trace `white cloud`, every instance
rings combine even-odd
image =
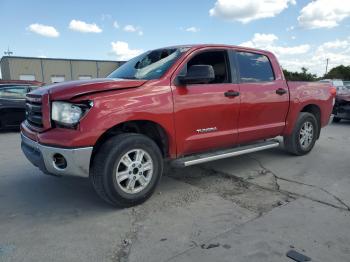
[[[59,36],[59,32],[57,31],[55,27],[41,24],[35,23],[36,24],[32,24],[26,29],[37,34],[47,37],[57,37]]]
[[[121,28],[120,27],[119,23],[116,21],[113,22],[113,27],[117,29]]]
[[[316,51],[312,53],[306,58],[301,60],[308,60],[310,64],[309,66],[310,70],[318,74],[319,75],[323,75],[325,71],[326,62],[327,58],[329,61],[328,68],[329,70],[334,67],[341,65],[350,65],[350,43],[348,43],[346,47],[328,47],[328,43],[324,43],[319,46]]]
[[[209,15],[218,17],[227,20],[234,21],[238,21],[244,23],[248,23],[254,20],[273,17],[277,15],[287,8],[289,4],[295,5],[297,1],[293,0],[244,0],[246,1],[238,0],[217,0],[213,8],[209,10]]]
[[[241,44],[242,46],[253,47],[259,47],[257,48],[265,47],[272,44],[276,40],[278,40],[278,38],[276,35],[272,34],[265,34],[255,33],[253,38],[252,39],[252,40],[245,42]]]
[[[128,25],[124,26],[123,30],[127,32],[136,32],[137,30],[135,26],[131,25]]]
[[[112,50],[112,52],[116,55],[118,60],[125,61],[129,60],[134,57],[142,53],[144,51],[140,49],[130,49],[128,43],[126,42],[121,41],[117,41],[115,42],[111,42]]]
[[[101,33],[102,31],[103,30],[94,23],[90,24],[83,21],[72,19],[69,25],[69,29],[76,31],[82,32],[85,33]]]
[[[299,25],[305,28],[311,29],[322,28],[332,28],[338,26],[341,21],[350,16],[350,1],[346,0],[317,0],[311,2],[301,9],[299,18],[298,16]]]
[[[274,46],[270,49],[278,55],[296,55],[303,54],[307,53],[310,49],[310,45],[306,44],[303,44],[301,45],[289,47],[278,46]]]
[[[123,28],[123,29],[125,32],[136,33],[141,36],[144,34],[142,30],[139,26],[135,26],[130,24],[129,25],[125,25]]]
[[[289,47],[287,46],[280,46],[275,44],[275,43],[278,39],[277,35],[271,34],[265,34],[255,33],[253,38],[250,40],[239,45],[243,46],[262,49],[268,50],[276,54],[277,56],[282,55],[292,55],[303,54],[307,53],[310,49],[310,47],[308,44],[304,44],[296,46]]]
[[[289,26],[291,27],[287,27],[286,30],[287,31],[291,31],[295,29],[295,27],[293,26]]]
[[[342,64],[346,65],[350,65],[350,40],[340,40],[336,39],[336,40],[324,43],[319,46],[314,53],[312,59],[313,62],[317,63],[320,61],[326,61],[326,59],[329,59],[330,65],[330,67]]]
[[[189,27],[185,29],[185,31],[190,32],[191,32],[195,33],[200,31],[200,28],[199,28],[192,26],[193,27]]]
[[[278,44],[278,36],[271,34],[262,34],[256,33],[252,39],[241,44],[243,46],[258,48],[271,51],[277,56],[282,67],[291,71],[300,71],[301,67],[306,67],[311,72],[321,76],[325,73],[326,59],[329,59],[329,69],[342,64],[345,65],[350,65],[350,38],[344,39],[338,39],[326,42],[312,48],[309,44],[304,44],[293,46],[284,46]]]
[[[331,49],[342,49],[346,48],[350,46],[350,42],[346,40],[340,40],[336,39],[336,40],[323,43],[319,48],[320,51],[325,51]]]

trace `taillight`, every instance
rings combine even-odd
[[[337,89],[336,88],[332,86],[330,89],[330,92],[333,97],[335,97],[337,93]]]

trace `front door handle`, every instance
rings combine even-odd
[[[288,93],[286,92],[288,91],[282,88],[278,88],[276,91],[276,94],[281,95]]]
[[[224,93],[225,97],[236,97],[240,95],[240,93],[236,91],[230,90]]]

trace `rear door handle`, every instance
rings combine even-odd
[[[225,97],[236,97],[240,95],[240,93],[236,91],[230,90],[224,93]]]
[[[281,95],[288,93],[286,92],[288,91],[282,88],[278,88],[276,91],[276,94]]]

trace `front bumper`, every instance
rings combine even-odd
[[[345,105],[342,105],[338,106],[335,113],[335,117],[343,119],[350,119],[350,103],[349,103]]]
[[[92,153],[93,147],[71,148],[64,148],[54,147],[43,145],[27,137],[21,132],[21,140],[22,138],[21,147],[23,152],[27,158],[32,164],[36,166],[42,171],[47,174],[57,175],[59,176],[64,175],[68,175],[84,177],[89,177],[89,171],[90,161]],[[54,156],[58,155],[63,156],[66,162],[66,167],[62,168],[58,167],[54,160]]]
[[[333,122],[334,116],[334,114],[331,114],[329,119],[328,124],[329,125]]]

